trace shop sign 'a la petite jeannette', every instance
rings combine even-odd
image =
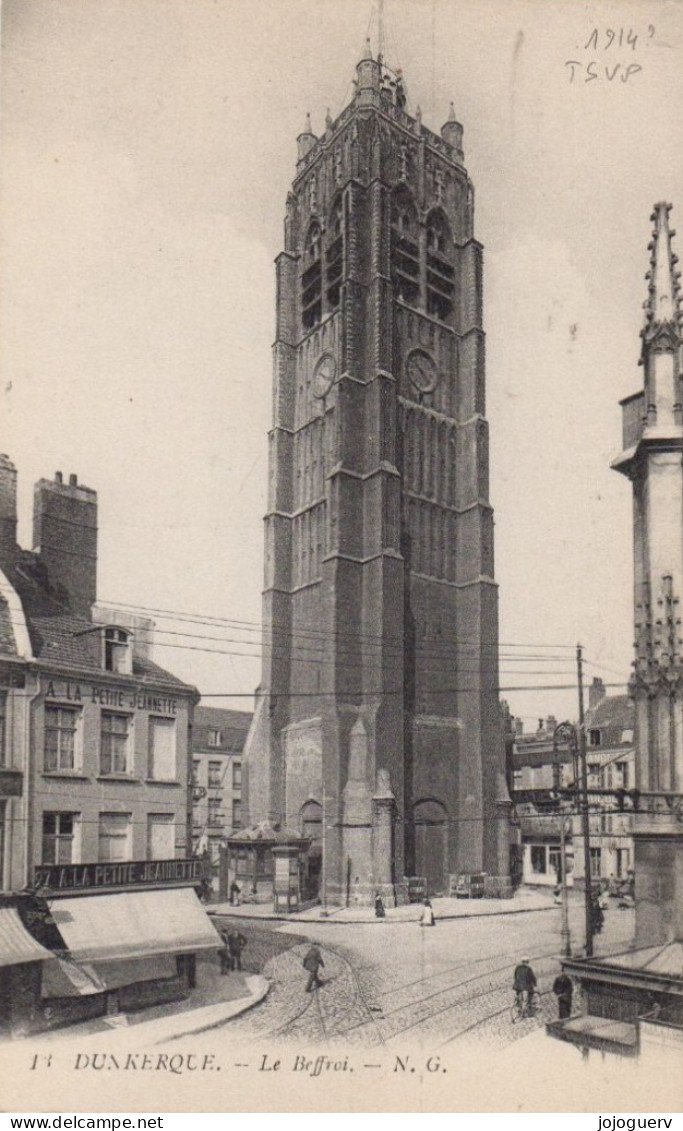
[[[46,887],[55,892],[144,886],[160,884],[181,886],[200,882],[206,872],[203,860],[195,858],[152,861],[135,861],[116,863],[86,863],[75,865],[53,865],[37,867],[34,871],[34,882],[37,887]]]

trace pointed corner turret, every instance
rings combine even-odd
[[[679,259],[673,251],[672,240],[676,233],[668,224],[672,204],[662,201],[656,203],[650,218],[654,228],[648,247],[651,262],[645,277],[648,284],[648,297],[644,303],[645,323],[641,331],[641,352],[640,363],[644,369],[644,381],[641,390],[621,402],[623,413],[623,451],[612,463],[613,468],[630,477],[634,474],[648,445],[673,445],[677,450],[683,439],[683,413],[681,389],[681,347],[682,343],[680,297],[680,272],[675,269]]]
[[[441,128],[441,137],[453,150],[454,159],[461,164],[464,162],[464,153],[462,144],[463,140],[463,128],[456,118],[454,103],[450,102],[448,119]]]
[[[300,161],[305,158],[308,153],[313,147],[318,139],[312,131],[310,112],[306,116],[304,130],[297,138],[298,160]]]
[[[361,100],[367,101],[374,94],[378,94],[380,89],[382,70],[382,65],[380,61],[373,58],[370,39],[366,38],[365,48],[361,59],[356,67],[356,91]]]
[[[680,343],[680,273],[675,269],[679,259],[672,251],[672,238],[676,233],[669,225],[669,214],[673,206],[665,201],[655,204],[651,217],[654,227],[653,235],[648,247],[650,254],[650,267],[645,277],[648,282],[648,297],[644,303],[645,315],[645,325],[642,332],[644,353],[652,349],[658,351],[676,348]]]

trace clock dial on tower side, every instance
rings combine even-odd
[[[406,361],[406,373],[410,382],[419,394],[425,394],[433,392],[438,383],[439,377],[438,367],[430,354],[421,349],[414,349],[407,354]]]
[[[313,395],[317,398],[322,398],[329,392],[335,380],[337,369],[335,358],[330,354],[325,354],[317,361],[313,374]]]

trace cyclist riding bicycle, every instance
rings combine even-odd
[[[513,986],[518,1004],[521,1011],[530,1014],[532,1005],[532,999],[536,989],[537,981],[536,976],[529,963],[529,958],[523,957],[515,969],[513,979]]]

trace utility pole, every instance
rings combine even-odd
[[[585,900],[586,957],[591,957],[593,953],[592,882],[590,848],[590,823],[588,797],[588,785],[583,687],[583,668],[582,647],[579,643],[576,650],[579,718],[578,725],[578,743],[580,778],[580,803],[582,822],[582,832],[584,844]]]
[[[321,874],[321,884],[322,888],[321,897],[321,917],[328,917],[327,898],[327,866],[326,851],[327,847],[326,840],[326,823],[327,819],[326,808],[326,797],[324,785],[322,791],[322,847]]]
[[[571,957],[571,947],[569,923],[565,831],[565,815],[562,804],[561,789],[561,772],[558,745],[559,741],[566,741],[572,751],[573,759],[576,745],[576,731],[572,724],[567,721],[556,726],[553,736],[553,784],[558,797],[560,824],[561,898],[562,915],[561,922],[561,948],[563,957]]]

